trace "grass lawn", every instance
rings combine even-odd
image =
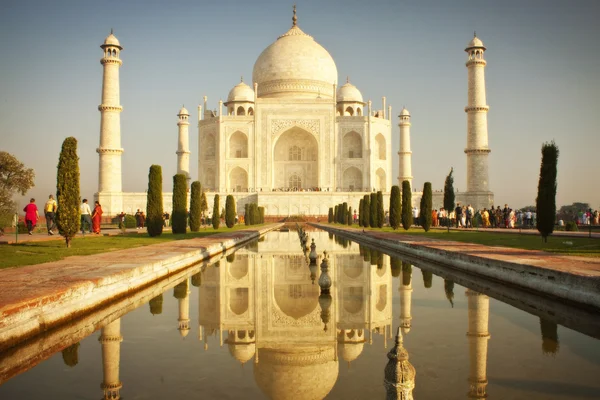
[[[372,228],[364,228],[367,230],[389,232],[394,232],[400,235],[407,235],[422,236],[437,239],[473,243],[492,246],[501,246],[533,250],[539,250],[568,255],[572,255],[590,257],[600,257],[600,239],[596,238],[578,237],[570,237],[550,236],[547,243],[543,242],[541,236],[529,234],[505,233],[493,233],[489,232],[472,230],[450,231],[436,229],[425,232],[419,228],[412,228],[406,231],[401,227],[395,231],[389,227],[385,227],[380,229]],[[354,228],[361,228],[357,225],[353,225]],[[330,224],[339,227],[339,224]]]
[[[71,248],[67,249],[64,240],[57,240],[0,245],[0,269],[19,266],[31,265],[60,260],[69,256],[90,255],[123,249],[145,246],[170,241],[197,238],[212,235],[217,233],[256,228],[263,225],[246,226],[241,224],[230,229],[224,226],[215,231],[212,227],[202,228],[200,232],[189,232],[185,234],[175,235],[168,231],[157,237],[150,237],[145,233],[130,233],[114,236],[98,236],[88,235],[84,238],[79,235],[72,240]]]

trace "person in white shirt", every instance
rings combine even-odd
[[[82,234],[84,234],[86,229],[86,224],[87,226],[87,231],[92,234],[92,227],[91,210],[88,204],[88,200],[87,199],[83,199],[81,206],[80,204],[81,224],[81,228]]]

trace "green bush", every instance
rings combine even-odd
[[[253,214],[252,224],[255,225],[259,223],[259,219],[260,217],[257,203],[252,203],[252,216]]]
[[[393,277],[397,277],[400,276],[400,272],[402,271],[401,263],[402,264],[400,259],[396,257],[390,257],[390,259],[391,273]]]
[[[173,193],[172,204],[173,208],[172,215],[172,234],[185,234],[187,230],[187,178],[185,174],[176,174],[173,178]]]
[[[571,231],[576,232],[578,231],[578,227],[575,221],[570,221],[566,223],[565,227],[565,231]]]
[[[58,206],[55,219],[59,232],[65,239],[67,248],[70,248],[71,240],[79,231],[80,227],[80,210],[79,206],[80,198],[80,183],[79,158],[77,154],[77,140],[73,137],[69,137],[64,140],[59,158],[57,174],[57,200]]]
[[[200,229],[201,224],[202,204],[202,187],[200,181],[195,181],[191,184],[190,203],[190,230],[197,233]]]
[[[158,236],[162,234],[164,222],[163,217],[164,212],[163,209],[162,184],[162,170],[160,165],[152,165],[149,170],[148,180],[147,203],[146,213],[147,217],[146,221],[146,225],[149,236],[154,237]]]
[[[235,224],[235,200],[233,196],[231,195],[227,195],[226,200],[226,204],[225,221],[226,225],[228,228],[232,228]]]
[[[220,225],[220,216],[219,209],[220,211],[219,199],[219,195],[215,193],[214,199],[212,224],[214,229],[218,229]]]

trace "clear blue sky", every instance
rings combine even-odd
[[[488,0],[476,1],[326,1],[298,0],[299,26],[328,50],[336,62],[341,83],[347,76],[378,109],[383,95],[393,107],[393,178],[398,176],[398,138],[397,115],[404,104],[412,114],[413,185],[420,189],[426,180],[439,190],[451,166],[455,167],[455,188],[466,189],[465,167],[467,74],[464,49],[475,31],[488,48],[486,72],[490,147],[490,184],[498,203],[521,207],[535,202],[542,142],[554,139],[560,148],[558,192],[558,205],[582,200],[600,208],[600,190],[597,175],[600,164],[600,101],[600,1]],[[210,108],[215,108],[242,76],[250,83],[253,65],[260,52],[291,26],[291,1],[49,1],[0,1],[0,149],[11,153],[36,171],[36,186],[28,195],[42,200],[55,191],[55,171],[63,138],[74,135],[79,141],[82,196],[91,198],[97,189],[99,126],[102,73],[100,45],[113,27],[122,45],[121,92],[124,191],[144,191],[147,186],[147,174],[150,164],[162,164],[166,190],[171,190],[170,177],[176,172],[177,112],[183,103],[191,112],[194,121],[203,96],[208,95]],[[192,123],[190,133],[192,179],[197,179],[197,130]]]

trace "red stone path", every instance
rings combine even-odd
[[[513,229],[495,228],[468,228],[470,229],[450,227],[450,231],[477,231],[489,233],[497,233],[516,234],[540,236],[539,232],[535,228],[529,229],[511,228]],[[552,233],[552,236],[565,237],[573,237],[586,238],[590,237],[589,229],[585,227],[579,227],[580,231],[575,232],[571,231],[556,231]],[[592,230],[591,237],[600,239],[600,234],[596,231]],[[441,227],[431,227],[435,230],[446,230],[447,228],[439,226]]]

